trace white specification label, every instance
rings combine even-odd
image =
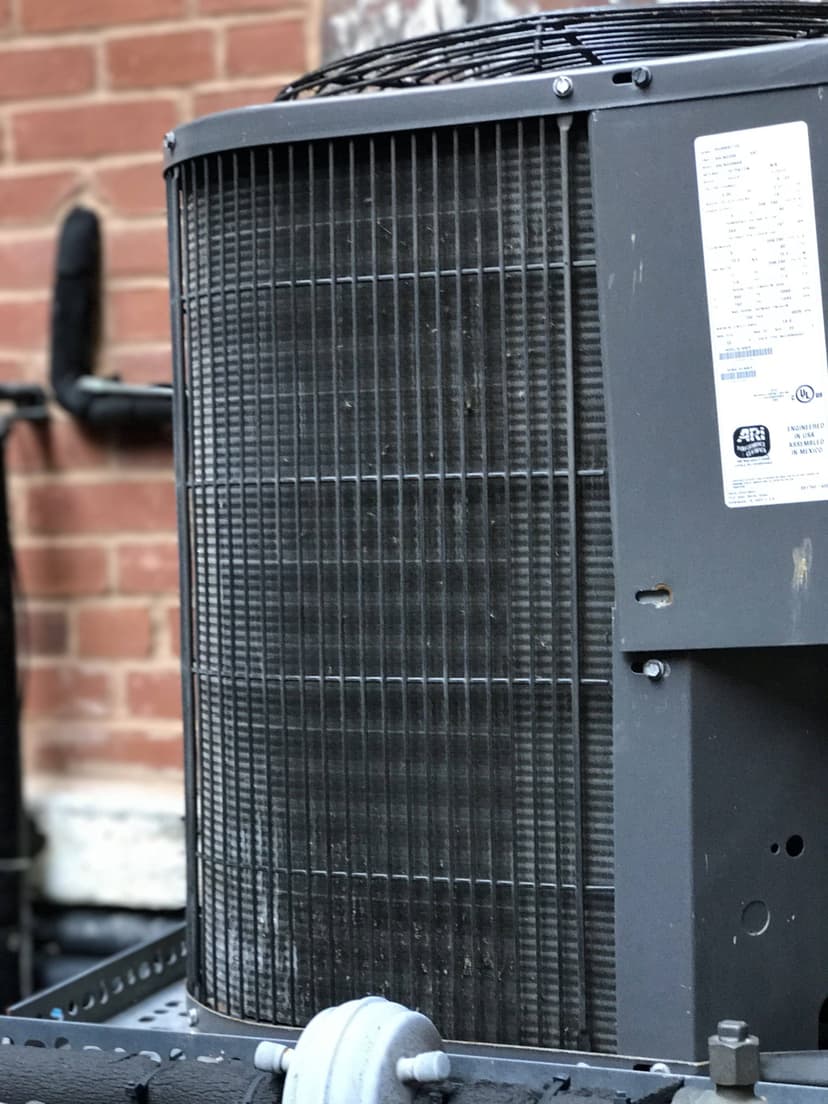
[[[695,151],[725,504],[732,508],[828,499],[828,451],[825,444],[828,421],[828,371],[808,132],[805,121],[697,137]]]

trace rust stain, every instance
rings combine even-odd
[[[811,539],[806,537],[799,546],[794,547],[792,551],[793,567],[793,574],[791,586],[794,593],[800,593],[808,588],[812,563],[813,548]]]

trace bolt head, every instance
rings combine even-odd
[[[735,1042],[744,1042],[748,1037],[748,1025],[745,1021],[727,1020],[719,1021],[717,1028],[717,1032],[719,1039]]]
[[[553,82],[553,88],[555,95],[561,98],[567,98],[573,93],[573,82],[569,77],[563,76],[557,76]]]
[[[177,139],[174,131],[170,131],[165,134],[163,142],[165,150],[172,153],[176,147]]]
[[[649,679],[653,681],[659,681],[667,674],[667,667],[663,660],[652,658],[645,661],[642,668],[643,674]]]
[[[632,70],[632,83],[637,87],[642,89],[648,87],[652,81],[652,74],[648,67],[640,66]]]

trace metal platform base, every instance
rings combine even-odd
[[[66,1047],[148,1054],[159,1059],[239,1060],[252,1066],[257,1043],[270,1038],[292,1046],[300,1033],[299,1029],[239,1023],[202,1008],[187,995],[184,981],[186,953],[183,925],[157,940],[110,959],[87,972],[15,1005],[8,1016],[0,1017],[0,1044]],[[556,1080],[574,1090],[612,1091],[633,1101],[678,1084],[704,1089],[710,1086],[702,1067],[616,1056],[447,1042],[454,1079],[468,1082],[487,1080],[538,1091]],[[763,1055],[763,1076],[767,1078],[756,1090],[771,1104],[824,1104],[828,1082],[828,1051],[800,1055]]]

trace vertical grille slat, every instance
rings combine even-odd
[[[427,1010],[445,1035],[528,1045],[615,1047],[610,642],[612,563],[587,138],[582,119],[568,129],[541,119],[312,142],[204,157],[184,167],[179,176],[182,417],[188,446],[181,457],[182,525],[190,535],[191,731],[198,836],[191,842],[199,905],[192,986],[197,997],[223,1013],[266,1022],[304,1023],[321,1007],[373,991]]]
[[[589,1049],[590,1043],[587,1022],[585,910],[584,893],[584,813],[582,805],[581,691],[580,676],[581,665],[579,559],[579,503],[576,456],[578,435],[576,416],[576,391],[574,333],[574,302],[573,297],[570,192],[570,142],[572,116],[562,115],[558,117],[560,152],[561,236],[563,291],[564,364],[566,399],[566,431],[570,625],[569,630],[570,715],[572,734],[573,805],[575,912],[577,959],[577,1021],[570,1029],[570,1035],[577,1038],[579,1047]]]

